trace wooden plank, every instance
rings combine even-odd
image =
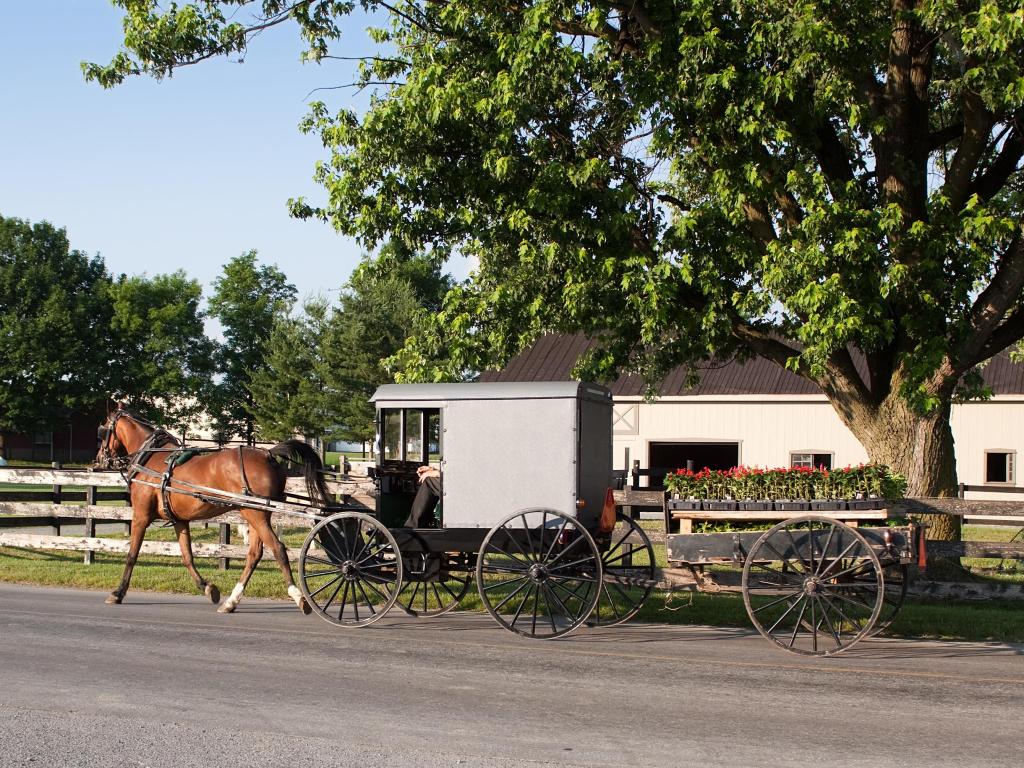
[[[780,521],[810,515],[843,521],[852,520],[884,520],[890,517],[890,510],[829,510],[815,511],[811,510],[793,511],[768,510],[760,511],[735,510],[729,511],[680,510],[673,510],[671,514],[673,518],[683,520],[728,521]]]
[[[1024,516],[1024,501],[982,500],[951,498],[915,498],[901,500],[898,505],[911,514],[935,514],[1000,516]]]
[[[951,599],[971,600],[975,599],[984,600],[997,599],[1024,600],[1024,585],[1004,582],[1000,583],[982,583],[938,582],[915,580],[908,585],[908,594],[917,597],[946,600]]]
[[[126,486],[120,473],[83,470],[26,469],[5,467],[0,469],[0,483],[32,485],[70,485],[108,487],[113,488]],[[327,481],[327,487],[330,492],[336,494],[373,494],[375,490],[374,482],[368,476],[351,474],[341,481]],[[286,490],[290,492],[305,493],[305,480],[300,477],[289,477],[286,481]]]
[[[663,507],[665,500],[665,492],[661,490],[628,489],[616,490],[613,492],[616,504],[620,506],[626,505],[637,506],[642,506]]]
[[[116,554],[126,554],[130,544],[129,540],[84,537],[31,535],[27,534],[0,533],[0,546],[5,546],[37,550],[88,551]],[[226,557],[244,560],[247,550],[246,546],[197,543],[193,543],[193,552],[195,557],[216,559]],[[143,554],[180,557],[180,550],[176,542],[164,542],[144,541],[141,550]],[[296,549],[288,549],[288,554],[293,563],[297,561],[300,551]],[[272,555],[266,555],[264,559],[272,559]]]
[[[928,555],[932,557],[951,557],[1024,559],[1024,544],[976,541],[949,542],[945,541],[927,540]]]
[[[42,512],[65,518],[85,519],[93,516],[98,522],[109,521],[131,521],[134,511],[129,507],[90,505],[43,505],[25,502],[0,502],[0,514],[31,517],[38,516]],[[281,511],[275,511],[273,521],[296,527],[311,527],[313,522],[310,518]],[[246,522],[237,512],[228,512],[210,520],[235,524]],[[206,522],[201,520],[194,523]]]

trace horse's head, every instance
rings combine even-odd
[[[130,452],[119,434],[118,423],[123,417],[131,418],[120,406],[109,414],[107,420],[97,429],[98,452],[94,464],[95,468],[103,470],[124,469],[128,465]]]

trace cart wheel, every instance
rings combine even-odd
[[[870,631],[872,636],[882,633],[889,627],[898,614],[905,599],[909,577],[909,568],[906,564],[892,563],[883,567],[883,578],[884,582],[883,595],[883,606],[878,618]]]
[[[353,512],[341,512],[321,520],[311,529],[302,547],[299,560],[299,581],[303,593],[314,610],[327,621],[344,627],[365,626],[381,618],[397,600],[402,580],[402,565],[396,542],[390,532],[376,520],[364,514]]]
[[[506,629],[533,638],[553,638],[570,632],[588,619],[598,599],[602,572],[600,555],[592,537],[576,519],[558,511],[543,509],[530,509],[514,513],[492,529],[482,543],[476,569],[478,590],[485,608]]]
[[[854,529],[838,521],[812,516],[784,521],[765,532],[756,542],[747,556],[742,575],[742,591],[747,611],[758,632],[786,650],[807,655],[829,656],[846,649],[870,634],[882,611],[884,599],[882,567],[871,545]]]
[[[638,523],[631,518],[619,513],[616,517],[616,526],[606,540],[604,536],[597,538],[602,554],[601,558],[603,575],[599,600],[587,623],[595,625],[612,626],[625,622],[637,614],[655,586],[655,555],[650,540]]]
[[[447,553],[440,556],[439,571],[436,575],[418,578],[406,568],[406,577],[398,597],[397,603],[407,614],[419,617],[430,617],[442,615],[455,608],[467,592],[474,576],[474,567],[467,553]]]

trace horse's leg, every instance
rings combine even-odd
[[[248,536],[248,547],[245,565],[239,580],[228,597],[218,609],[219,613],[230,613],[234,611],[240,601],[245,588],[256,566],[262,557],[264,546],[260,536]],[[240,512],[246,520],[250,519],[251,510],[244,509]]]
[[[257,538],[261,539],[273,554],[282,572],[287,589],[288,594],[304,614],[311,614],[311,609],[301,591],[294,583],[286,548],[274,532],[270,522],[270,513],[253,510],[248,510],[253,513],[251,518],[247,517]]]
[[[141,549],[145,533],[155,515],[152,505],[139,504],[133,508],[133,515],[131,525],[130,544],[120,585],[104,600],[108,604],[120,604],[126,594],[134,567]]]
[[[201,591],[215,604],[220,603],[220,593],[218,588],[215,584],[209,583],[199,574],[194,564],[190,528],[188,522],[176,522],[174,526],[178,539],[184,565],[197,587]]]

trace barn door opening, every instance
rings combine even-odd
[[[690,465],[695,472],[707,466],[711,470],[727,469],[737,466],[739,462],[739,443],[735,442],[651,442],[649,446],[648,466],[652,471],[649,482],[651,486],[662,485],[664,473],[678,469],[686,469]]]

